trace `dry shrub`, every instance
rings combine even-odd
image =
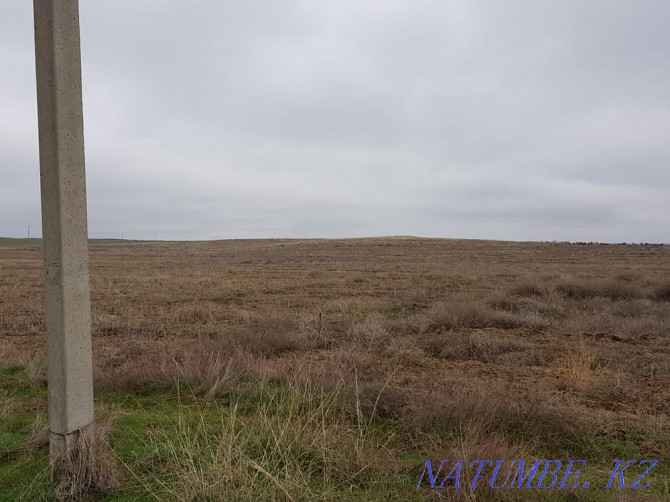
[[[213,335],[175,341],[144,340],[132,339],[121,345],[94,345],[94,366],[96,386],[111,389],[155,390],[172,387],[178,381],[188,381],[197,393],[211,397],[243,376],[250,376],[263,380],[271,365],[267,358],[298,347],[299,342],[295,334],[269,329],[256,330],[243,326]],[[270,324],[264,323],[266,329]]]
[[[337,335],[340,333],[345,333],[349,323],[345,323],[340,320],[335,320],[329,319],[320,312],[316,312],[302,311],[298,317],[298,332],[304,348],[323,349],[331,348],[344,337]]]
[[[582,390],[583,396],[592,401],[596,401],[601,408],[613,411],[632,411],[636,412],[645,411],[649,412],[651,407],[657,403],[651,403],[650,396],[653,394],[648,392],[646,394],[641,391],[638,381],[634,376],[617,371],[602,371],[598,374],[593,375],[586,386]]]
[[[576,311],[561,321],[556,323],[555,327],[565,333],[591,335],[598,339],[603,338],[608,338],[616,340],[629,340],[634,337],[644,340],[653,336],[658,337],[668,336],[669,330],[668,320],[669,320],[668,312],[662,311],[653,311],[646,315],[642,315],[637,317],[617,315],[620,306],[615,304],[613,313],[611,307],[604,306],[600,309],[590,308],[585,311]]]
[[[571,315],[570,306],[562,296],[553,291],[541,298],[528,298],[522,299],[522,303],[521,310],[525,312],[530,312],[549,320],[552,322],[563,319]]]
[[[248,316],[241,326],[235,326],[226,332],[221,332],[218,336],[220,343],[228,343],[238,347],[252,354],[270,357],[296,350],[302,347],[303,338],[299,332],[297,319],[291,316],[277,314],[270,316]]]
[[[435,452],[442,459],[446,459],[439,477],[439,484],[446,478],[444,477],[455,467],[457,459],[461,461],[461,467],[459,479],[459,489],[455,490],[451,489],[455,486],[455,479],[448,479],[444,484],[444,490],[431,490],[431,495],[435,495],[437,500],[465,501],[480,500],[512,501],[525,500],[533,500],[533,494],[527,494],[528,490],[520,489],[510,489],[511,479],[507,480],[510,470],[514,473],[512,459],[526,459],[533,458],[530,449],[523,445],[511,445],[503,438],[489,432],[484,424],[480,422],[473,421],[459,426],[457,442],[446,451]],[[475,488],[471,488],[474,476],[479,464],[472,464],[477,460],[481,461],[483,458],[491,462],[485,461]],[[491,488],[489,483],[498,460],[502,460],[495,478],[496,486],[506,485],[505,489]],[[440,463],[436,463],[433,470],[437,471]],[[428,487],[425,476],[422,485]]]
[[[44,315],[43,313],[34,312],[36,313],[24,314],[11,314],[0,317],[0,329],[6,330],[10,332],[19,333],[23,332],[30,333],[41,333],[45,331],[46,327]]]
[[[659,302],[670,302],[670,283],[666,283],[656,287],[652,295],[653,299]]]
[[[425,361],[425,353],[415,337],[409,336],[392,336],[382,348],[383,354],[396,362],[399,366],[407,368],[417,367],[421,367]]]
[[[624,318],[639,318],[646,314],[649,308],[642,301],[628,300],[615,302],[611,307],[612,313],[614,316]]]
[[[517,296],[510,294],[502,293],[498,293],[487,299],[486,304],[491,307],[497,310],[510,311],[508,312],[517,313],[521,310],[521,306],[519,300]]]
[[[482,304],[472,301],[456,301],[454,302],[440,304],[430,309],[426,315],[428,317],[427,324],[424,329],[425,332],[441,332],[462,329],[491,328],[510,329],[526,327],[530,324],[523,319],[508,312],[494,310]]]
[[[410,394],[403,410],[403,421],[407,426],[424,432],[439,431],[451,431],[456,436],[465,427],[476,424],[492,436],[504,438],[512,443],[533,446],[545,446],[549,441],[568,435],[575,423],[573,418],[561,414],[565,410],[557,407],[555,397],[531,387],[513,387],[506,383],[454,381],[449,385],[441,385],[424,394]]]
[[[164,359],[161,364],[161,377],[172,383],[185,381],[192,385],[192,389],[194,393],[208,398],[212,398],[221,391],[229,388],[243,377],[251,377],[261,382],[266,381],[273,372],[270,364],[265,357],[250,352],[240,345],[220,337],[211,339],[203,338],[195,340],[178,353],[174,354],[169,360]]]
[[[386,327],[390,334],[397,336],[415,336],[423,333],[430,324],[430,320],[426,315],[420,314],[416,314],[405,318],[397,319],[389,319],[386,323]]]
[[[364,417],[368,419],[378,418],[383,419],[396,419],[400,418],[408,400],[409,391],[393,385],[389,385],[388,380],[384,382],[378,381],[365,383],[361,385],[359,389],[358,402],[358,408]]]
[[[222,346],[205,338],[184,340],[179,344],[154,340],[128,340],[122,346],[94,346],[94,371],[96,387],[114,389],[150,391],[172,387],[177,381],[186,380],[207,388],[228,380],[227,373],[228,368],[227,364],[233,353],[232,347],[222,350]]]
[[[9,343],[5,340],[0,340],[0,368],[6,366],[18,364],[22,360],[21,355],[18,349],[14,345]]]
[[[173,381],[168,367],[176,349],[169,342],[156,340],[126,339],[123,344],[114,345],[106,344],[102,345],[94,338],[93,349],[94,377],[96,387],[115,389],[153,390],[172,385]]]
[[[421,348],[429,355],[432,357],[443,358],[448,358],[446,353],[447,351],[451,352],[455,346],[463,348],[463,352],[467,352],[467,335],[459,332],[451,331],[441,333],[432,333],[421,338],[420,343]]]
[[[173,380],[184,380],[196,384],[195,392],[208,398],[212,398],[220,390],[240,376],[244,369],[244,363],[247,355],[237,351],[228,349],[215,341],[202,339],[191,345],[184,351],[173,359],[174,366],[166,365],[166,374],[172,373]]]
[[[188,325],[202,325],[210,323],[215,320],[214,314],[211,308],[207,305],[194,303],[195,304],[185,305],[178,308],[173,312],[173,320],[179,324]]]
[[[94,330],[99,330],[104,331],[120,327],[121,321],[121,317],[118,315],[103,313],[92,313],[92,326]]]
[[[58,497],[66,500],[86,498],[111,492],[119,486],[119,476],[116,468],[115,459],[107,439],[111,425],[109,421],[92,424],[65,437],[63,449],[56,457],[52,458],[52,477]]]
[[[607,298],[615,300],[628,299],[636,299],[642,297],[642,293],[639,287],[629,284],[612,281],[594,280],[589,281],[583,280],[565,280],[555,285],[555,290],[568,298],[582,300],[592,298]]]
[[[622,350],[620,346],[614,345],[604,344],[598,347],[594,347],[593,351],[598,360],[601,367],[615,373],[619,373],[628,375],[635,380],[639,382],[641,378],[645,379],[653,375],[666,377],[670,376],[670,360],[665,353],[660,351],[652,354],[645,351],[644,361],[634,357],[634,353],[628,350]]]
[[[367,316],[363,322],[354,323],[351,327],[348,334],[348,341],[353,344],[366,350],[379,350],[388,344],[391,337],[386,327],[386,321],[380,314],[373,314]]]
[[[628,282],[626,283],[637,282],[641,282],[644,276],[641,272],[637,271],[626,271],[617,274],[614,276],[614,280],[622,282]]]
[[[229,331],[221,333],[218,337],[220,343],[227,343],[234,347],[238,347],[242,350],[258,356],[273,357],[288,352],[296,350],[300,347],[298,332],[271,331],[260,331],[252,329],[248,327],[233,327]]]
[[[516,285],[511,288],[509,292],[513,295],[521,297],[543,296],[546,292],[546,288],[542,285],[535,281],[527,280]]]
[[[566,300],[552,290],[540,296],[517,296],[509,294],[498,294],[494,295],[487,300],[487,304],[492,308],[514,314],[529,327],[536,329],[546,329],[550,327],[552,322],[562,319],[569,315],[569,305],[566,304]]]
[[[421,332],[425,323],[425,319],[419,316],[403,319],[388,319],[380,313],[374,313],[363,316],[359,313],[351,317],[343,317],[339,315],[335,317],[321,313],[301,313],[299,327],[299,342],[303,348],[320,349],[332,349],[346,346],[350,347],[354,346],[368,351],[401,352],[415,347],[408,336]]]
[[[631,300],[640,298],[644,295],[638,286],[630,284],[624,285],[611,281],[613,282],[605,282],[602,286],[600,296],[614,300],[621,299]]]
[[[339,297],[325,300],[321,304],[321,308],[324,313],[330,317],[336,316],[345,317],[352,320],[363,320],[366,315],[371,312],[383,311],[388,308],[388,303],[386,299],[382,298],[367,296],[352,296],[350,297]]]
[[[515,361],[517,365],[534,365],[544,363],[544,358],[534,345],[526,341],[504,337],[500,333],[483,331],[476,331],[467,334],[455,331],[429,334],[421,338],[421,346],[430,356],[451,360],[477,360],[489,363],[501,363]]]
[[[555,290],[562,294],[564,297],[579,299],[590,298],[599,296],[598,293],[598,289],[589,284],[574,282],[567,282],[565,281],[555,285]]]
[[[385,381],[388,376],[389,370],[379,364],[375,357],[366,351],[361,351],[355,348],[341,347],[330,351],[325,355],[326,359],[319,359],[311,361],[292,360],[290,364],[283,365],[284,374],[297,382],[306,382],[313,387],[331,390],[342,387],[353,388],[373,382]]]

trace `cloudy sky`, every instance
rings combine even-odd
[[[524,240],[573,240],[670,242],[670,2],[662,0],[163,0],[80,0],[90,237],[193,239],[260,237],[342,237],[396,235]],[[32,1],[3,0],[0,18],[0,235],[11,236],[40,235],[39,178]]]

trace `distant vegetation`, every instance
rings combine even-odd
[[[0,237],[0,246],[4,245],[7,246],[42,246],[42,238],[18,238]],[[98,244],[129,243],[133,242],[137,243],[142,242],[155,242],[153,241],[127,240],[125,239],[89,239],[89,242],[93,244]]]
[[[30,246],[41,246],[42,240],[41,238],[16,238],[0,237],[0,245]]]

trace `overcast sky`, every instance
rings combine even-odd
[[[201,239],[261,237],[343,237],[395,235],[523,240],[670,242],[670,2],[663,0],[398,0],[80,0],[84,105],[90,237]],[[0,236],[41,235],[32,1],[2,0],[0,19]]]

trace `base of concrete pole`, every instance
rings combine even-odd
[[[91,471],[95,469],[94,452],[91,448],[90,441],[91,432],[90,425],[66,435],[50,432],[50,457],[52,481],[59,498],[70,499],[90,494],[89,487],[91,483]]]
[[[50,453],[50,457],[52,461],[56,461],[62,458],[66,455],[68,445],[73,440],[68,436],[72,436],[78,432],[78,431],[69,435],[64,435],[52,432],[50,432],[49,439]]]
[[[107,429],[99,424],[91,423],[67,435],[50,432],[50,454],[52,482],[59,497],[67,499],[84,497],[102,494],[112,491],[119,486],[119,476],[116,469],[114,456],[106,440]]]

